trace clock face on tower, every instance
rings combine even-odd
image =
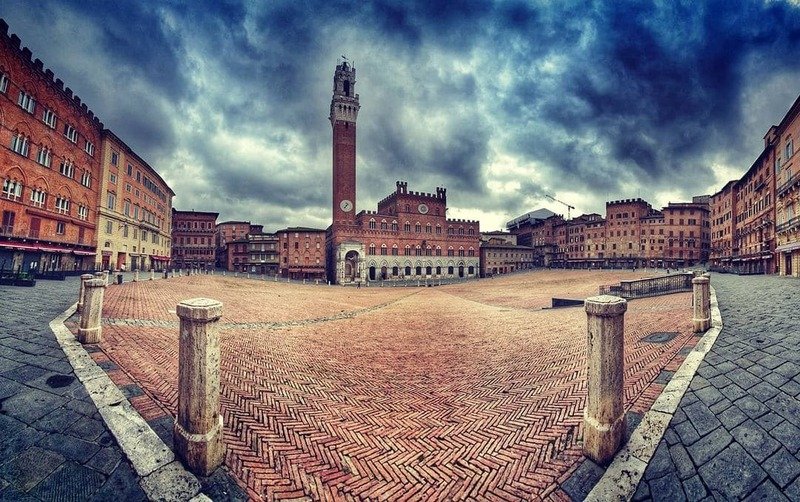
[[[351,201],[345,199],[341,201],[340,206],[341,210],[345,212],[349,212],[353,209],[353,205]]]
[[[420,204],[418,207],[418,209],[419,213],[423,214],[427,214],[429,210],[428,206],[425,204]]]

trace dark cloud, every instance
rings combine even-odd
[[[732,172],[744,172],[759,153],[762,135],[798,94],[800,15],[797,3],[757,0],[649,2],[641,1],[549,2],[475,1],[272,2],[264,4],[240,1],[138,3],[47,1],[34,4],[10,0],[4,15],[15,33],[92,107],[102,120],[161,172],[177,193],[177,207],[221,211],[221,219],[252,219],[268,226],[326,225],[330,217],[330,125],[327,119],[334,65],[342,53],[355,60],[362,106],[358,128],[359,208],[370,208],[404,178],[415,191],[447,186],[450,207],[491,221],[489,227],[547,203],[544,193],[567,193],[581,210],[603,212],[603,200],[641,195],[658,206],[666,194],[685,198],[720,187]]]

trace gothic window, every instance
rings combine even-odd
[[[404,230],[405,232],[409,232],[411,231],[411,227],[410,222],[408,222],[408,221],[404,223]]]
[[[391,226],[392,231],[397,231],[398,229],[398,225],[397,221],[392,221]]]
[[[387,220],[382,220],[380,225],[380,229],[382,230],[386,230],[388,229],[388,225],[386,221]]]
[[[376,228],[376,223],[374,219],[370,219],[369,222],[369,229],[371,230],[375,230]]]

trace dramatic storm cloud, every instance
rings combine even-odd
[[[327,118],[334,66],[342,53],[355,62],[362,105],[358,123],[358,208],[370,209],[394,188],[394,180],[407,180],[412,190],[433,191],[435,186],[447,186],[451,216],[481,219],[483,229],[497,229],[508,219],[538,207],[564,210],[544,197],[549,193],[576,206],[579,211],[603,213],[605,200],[641,196],[658,206],[711,192],[744,173],[759,154],[767,128],[780,119],[800,92],[800,5],[779,0],[551,2],[484,1],[276,2],[113,2],[5,0],[0,14],[37,56],[83,98],[102,120],[160,172],[176,192],[176,208],[220,211],[220,220],[247,219],[273,230],[286,225],[326,226],[330,223],[331,131]]]

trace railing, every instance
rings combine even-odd
[[[603,285],[599,287],[599,294],[609,294],[619,296],[627,299],[644,297],[681,292],[692,291],[692,279],[695,275],[691,272],[637,280],[632,280],[620,281],[620,285]]]
[[[800,180],[800,171],[792,176],[788,181],[780,185],[776,190],[777,197],[781,195],[786,191],[796,182]]]
[[[776,226],[776,233],[786,231],[799,225],[800,223],[800,215],[798,215],[785,222],[780,224]]]

